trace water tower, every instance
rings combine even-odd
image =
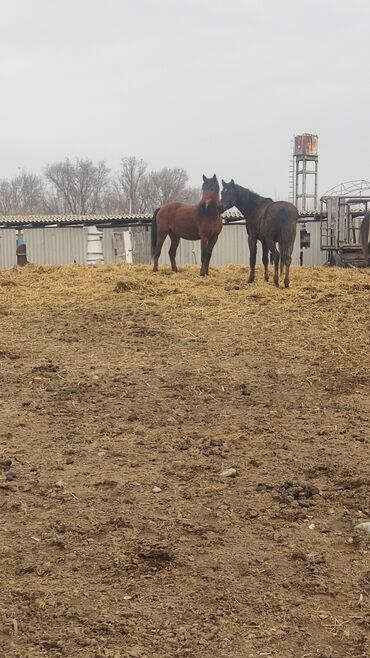
[[[318,136],[311,134],[306,133],[294,136],[293,159],[291,166],[290,187],[290,195],[293,202],[301,212],[313,210],[317,210],[318,206]]]

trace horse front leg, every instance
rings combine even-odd
[[[257,245],[257,238],[253,236],[248,236],[248,240],[250,253],[250,272],[248,280],[248,283],[253,283],[255,279],[255,267],[256,263]]]
[[[201,263],[200,276],[205,276],[208,274],[207,267],[207,260],[208,238],[204,235],[201,239]]]
[[[209,265],[214,247],[216,243],[218,238],[218,234],[216,234],[216,235],[209,239],[206,254],[206,275],[210,274],[209,273]]]

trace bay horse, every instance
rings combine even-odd
[[[367,211],[361,223],[360,230],[360,240],[362,248],[364,258],[365,262],[365,267],[368,267],[369,260],[370,240],[370,211]]]
[[[152,253],[154,260],[153,272],[158,272],[158,261],[165,238],[169,235],[171,241],[169,255],[173,272],[177,272],[176,253],[181,238],[188,240],[201,241],[201,263],[200,276],[208,276],[209,264],[214,246],[222,229],[222,219],[219,206],[220,200],[219,192],[220,188],[215,173],[212,178],[208,178],[203,174],[202,197],[198,204],[168,203],[157,209],[154,213],[151,225],[151,235]]]
[[[291,257],[296,235],[298,215],[298,210],[293,204],[283,201],[274,202],[271,198],[263,197],[248,189],[236,184],[233,179],[228,183],[222,180],[221,204],[222,212],[234,206],[241,212],[245,219],[250,253],[250,271],[248,283],[253,283],[255,276],[255,270],[257,247],[257,239],[262,243],[263,259],[265,274],[265,280],[269,281],[268,262],[268,255],[270,251],[274,265],[274,284],[279,287],[279,260],[281,277],[285,266],[285,275],[284,282],[285,288],[289,287],[289,272],[291,261]],[[275,244],[279,244],[280,254]]]

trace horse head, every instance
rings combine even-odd
[[[221,204],[223,211],[225,211],[235,206],[237,201],[237,192],[234,180],[232,179],[228,184],[222,179],[222,184],[223,188],[221,192]]]
[[[220,188],[216,175],[215,173],[212,178],[208,178],[203,174],[202,196],[201,203],[207,208],[213,201],[217,205],[219,201],[219,196]]]

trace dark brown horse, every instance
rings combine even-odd
[[[360,239],[364,257],[365,263],[366,268],[369,262],[370,237],[370,211],[367,211],[362,221],[360,228]]]
[[[164,240],[169,235],[171,242],[169,253],[172,271],[177,272],[175,256],[181,238],[188,240],[201,240],[201,265],[200,276],[208,275],[209,264],[214,246],[222,229],[222,220],[219,205],[220,200],[219,193],[219,184],[215,174],[212,178],[208,178],[203,175],[202,198],[198,205],[179,203],[169,203],[156,210],[152,220],[151,231],[152,253],[154,260],[153,272],[158,271],[158,262]]]
[[[292,252],[296,235],[298,212],[297,208],[291,203],[282,201],[275,202],[270,198],[262,197],[248,189],[236,184],[232,179],[230,183],[222,182],[223,188],[221,194],[221,206],[224,211],[234,206],[245,216],[250,253],[250,272],[248,283],[252,283],[255,278],[255,270],[257,247],[257,239],[262,243],[263,257],[263,262],[265,270],[265,281],[269,280],[268,265],[268,254],[270,250],[274,263],[274,284],[279,287],[279,260],[281,277],[285,265],[285,274],[284,283],[285,287],[289,287],[289,273]],[[279,246],[280,254],[276,246],[277,242]]]

